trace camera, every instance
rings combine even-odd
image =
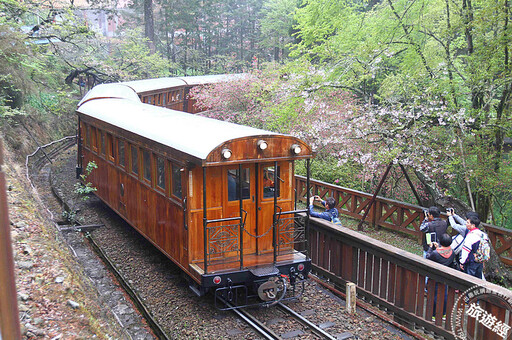
[[[428,216],[429,212],[429,210],[428,209],[424,209],[423,212],[425,216]]]

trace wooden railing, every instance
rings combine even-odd
[[[415,236],[420,243],[422,234],[420,230],[420,225],[423,218],[423,207],[378,196],[367,215],[365,221],[376,227],[382,227]],[[328,197],[333,197],[338,203],[337,208],[341,214],[349,216],[356,219],[362,219],[373,195],[371,194],[338,186],[315,180],[311,180],[310,183],[312,191],[310,195],[318,195],[323,198]],[[512,265],[512,230],[502,228],[488,224],[482,223],[481,225],[486,229],[492,244],[498,255],[505,264]],[[306,178],[302,176],[296,175],[295,178],[297,194],[299,200],[305,201],[306,193]],[[446,214],[442,216],[446,219]]]
[[[362,234],[318,218],[311,218],[308,237],[310,254],[314,272],[321,277],[328,278],[338,289],[343,290],[348,281],[356,284],[359,297],[391,314],[395,320],[412,328],[419,327],[449,339],[455,338],[451,325],[457,324],[456,315],[462,313],[467,331],[477,335],[474,339],[501,339],[496,330],[486,328],[481,323],[467,316],[469,305],[465,305],[463,299],[457,300],[465,290],[475,286],[485,287],[491,295],[500,296],[512,303],[512,292],[499,286],[489,283],[376,240]],[[512,317],[510,304],[503,304],[483,299],[477,304],[497,318],[495,321],[510,325]],[[446,301],[446,317],[443,321],[443,306],[445,289],[447,290]],[[458,308],[453,316],[453,307],[457,301]],[[424,283],[427,276],[428,284]],[[435,315],[435,322],[431,317]]]

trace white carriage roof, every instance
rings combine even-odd
[[[124,99],[103,97],[98,99],[85,101],[77,108],[77,112],[92,117],[130,132],[157,142],[195,157],[205,161],[209,153],[222,144],[230,140],[244,137],[276,135],[276,133],[191,114],[182,112]]]
[[[185,77],[169,77],[152,79],[140,80],[118,83],[120,84],[128,86],[138,93],[142,93],[162,89],[164,89],[182,86],[192,86],[216,83],[243,76],[243,74],[224,74],[220,75],[191,76]]]
[[[140,100],[136,92],[131,88],[124,85],[118,84],[101,84],[96,86],[86,94],[78,104],[78,108],[84,103],[88,101],[93,99],[108,98],[121,98],[131,100],[139,103]]]

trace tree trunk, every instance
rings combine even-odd
[[[153,54],[155,51],[155,46],[154,42],[155,38],[154,33],[154,22],[153,11],[152,0],[144,0],[144,13],[145,31],[145,35],[148,40],[149,40],[148,44],[151,51]]]

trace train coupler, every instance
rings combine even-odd
[[[234,286],[230,284],[228,286],[215,289],[215,305],[217,309],[222,310],[228,310],[241,307],[247,305],[248,299],[248,291],[247,286],[243,285],[238,285]],[[225,303],[229,303],[230,307]],[[218,304],[220,301],[221,305]]]

